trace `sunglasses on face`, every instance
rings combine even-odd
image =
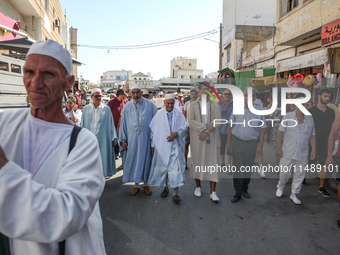
[[[226,95],[229,96],[233,94],[229,93],[223,93],[223,95]]]
[[[65,102],[68,104],[75,104],[72,102]]]
[[[103,96],[101,95],[96,95],[93,97],[97,98],[101,98]]]

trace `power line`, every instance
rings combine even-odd
[[[185,37],[171,40],[153,43],[143,44],[138,45],[118,46],[105,46],[87,45],[77,44],[78,47],[84,47],[98,49],[116,50],[133,49],[138,49],[147,48],[158,47],[175,44],[184,42],[197,39],[203,37],[210,35],[212,35],[218,32],[217,29],[216,29],[209,31],[195,35]]]

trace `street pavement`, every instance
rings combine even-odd
[[[105,189],[100,200],[100,205],[104,228],[104,240],[107,254],[144,254],[294,254],[340,254],[340,229],[336,224],[339,211],[339,207],[336,194],[331,192],[331,198],[324,198],[317,192],[319,179],[307,179],[307,186],[303,187],[299,195],[302,205],[295,205],[289,198],[291,180],[287,184],[282,198],[275,198],[276,186],[278,180],[274,172],[267,176],[272,178],[258,179],[258,174],[254,174],[249,189],[250,199],[242,198],[238,203],[234,204],[230,201],[234,194],[232,178],[221,179],[216,188],[220,201],[216,202],[211,201],[209,195],[209,181],[202,182],[202,198],[194,197],[195,182],[187,169],[185,185],[179,189],[179,195],[182,200],[179,205],[172,200],[172,188],[166,198],[160,198],[161,188],[152,187],[153,192],[152,196],[146,196],[143,189],[135,196],[130,196],[129,193],[134,184],[122,184],[122,170],[107,181]],[[264,165],[268,164],[275,165],[274,147],[270,144],[264,143]],[[122,160],[116,160],[116,166],[120,165]]]

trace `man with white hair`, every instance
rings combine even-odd
[[[23,79],[31,107],[14,111],[7,111],[0,114],[0,233],[0,247],[5,249],[5,254],[32,254],[37,255],[60,254],[106,254],[103,239],[102,222],[98,202],[104,188],[105,182],[103,178],[99,147],[95,136],[90,132],[77,126],[65,116],[62,110],[62,101],[65,91],[70,90],[74,82],[74,76],[70,75],[72,71],[72,59],[70,54],[63,46],[52,40],[35,42],[29,49],[23,71],[24,75]]]
[[[91,131],[97,138],[101,154],[102,163],[103,169],[103,173],[104,177],[110,177],[116,173],[115,154],[113,149],[114,145],[118,143],[117,134],[111,110],[109,106],[105,105],[101,102],[102,98],[102,94],[100,88],[96,88],[91,90],[91,96],[93,103],[84,107],[82,117],[81,126]]]
[[[295,204],[300,205],[301,201],[295,196],[300,192],[304,178],[305,178],[306,172],[305,168],[308,162],[308,146],[310,141],[312,148],[310,159],[313,160],[316,156],[316,142],[314,122],[312,116],[307,116],[297,107],[295,107],[295,111],[287,113],[284,117],[282,121],[285,121],[285,125],[280,125],[277,135],[277,155],[281,157],[280,164],[283,170],[280,173],[279,181],[277,187],[276,196],[280,198],[282,196],[285,185],[288,181],[293,171],[293,179],[291,187],[291,193],[290,198]],[[283,145],[281,150],[282,134],[284,133]],[[302,106],[307,107],[305,102]]]
[[[149,100],[142,97],[141,87],[135,83],[131,88],[131,92],[133,100],[126,104],[123,110],[121,120],[119,134],[119,139],[121,143],[121,153],[124,166],[123,173],[123,183],[135,182],[135,187],[131,190],[130,195],[135,196],[140,190],[139,182],[144,181],[144,190],[146,195],[151,195],[152,191],[147,182],[149,175],[151,160],[151,151],[150,130],[149,125],[157,110],[156,106]]]
[[[150,173],[149,176],[149,184],[159,187],[164,187],[161,197],[167,197],[169,190],[167,180],[169,180],[170,187],[173,188],[173,199],[176,203],[181,201],[178,195],[178,187],[183,186],[184,184],[185,161],[184,154],[184,133],[186,129],[186,121],[182,113],[178,109],[174,108],[175,98],[175,94],[167,94],[165,97],[165,107],[158,111],[150,123],[150,127],[152,134],[151,154],[153,155]]]

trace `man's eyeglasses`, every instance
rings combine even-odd
[[[229,93],[223,93],[223,95],[226,95],[229,96],[233,94]]]
[[[103,96],[101,95],[96,95],[93,97],[97,98],[101,98]]]
[[[66,102],[66,104],[75,104],[72,102]]]

